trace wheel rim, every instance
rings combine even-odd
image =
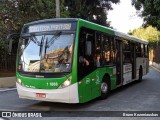
[[[103,82],[101,86],[101,91],[102,93],[106,93],[108,91],[108,87],[107,83]]]

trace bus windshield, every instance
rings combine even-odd
[[[60,32],[58,33],[53,34],[55,35],[31,35],[28,37],[23,37],[20,39],[19,48],[19,56],[18,69],[19,71],[30,72],[42,72],[46,73],[65,72],[70,72],[71,70],[72,56],[73,52],[73,48],[74,34],[63,34]]]

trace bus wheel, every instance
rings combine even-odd
[[[140,67],[139,72],[139,80],[137,81],[141,82],[142,80],[143,73],[142,68],[143,67]]]
[[[108,80],[109,82],[109,77],[105,77],[102,81],[101,86],[101,94],[100,99],[104,99],[107,98],[108,95],[110,91],[110,86]]]

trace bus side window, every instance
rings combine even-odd
[[[130,49],[131,45],[130,47],[130,42],[126,40],[123,40],[123,62],[124,64],[129,63],[131,63],[131,47]]]
[[[101,33],[100,32],[96,32],[96,42],[95,40],[96,44],[95,42],[96,48],[96,52],[95,59],[97,68],[98,67],[102,66],[102,54],[101,49],[102,51],[101,46],[101,40],[102,42]]]
[[[146,57],[147,59],[148,55],[148,46],[146,45],[144,45],[144,48],[145,52],[144,57]]]
[[[79,60],[80,63],[83,62],[82,56],[86,55],[85,54],[85,46],[84,48],[85,44],[85,40],[86,38],[85,37],[86,35],[84,31],[82,30],[84,29],[81,29],[79,39],[79,49],[78,54],[80,59]],[[80,56],[81,56],[81,57],[80,58]]]
[[[143,53],[144,51],[143,57],[146,57],[146,53],[145,44],[143,44]]]
[[[145,45],[141,44],[141,57],[144,57],[145,52],[144,54],[145,50],[144,52],[144,46]]]
[[[92,50],[92,46],[91,41],[86,41],[86,46],[85,50],[87,50],[85,52],[86,56],[91,56]]]
[[[141,53],[141,44],[140,43],[136,43],[136,57],[141,57],[142,56]]]
[[[104,61],[104,65],[110,65],[112,62],[112,50],[111,52],[112,46],[111,41],[109,36],[105,35],[103,35],[103,40],[104,38],[102,45],[103,43],[103,53]]]

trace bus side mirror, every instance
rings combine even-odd
[[[9,41],[8,46],[8,53],[11,54],[12,50],[13,41],[17,38],[19,38],[20,34],[18,33],[12,33],[14,34],[9,34],[7,37],[8,43]]]

